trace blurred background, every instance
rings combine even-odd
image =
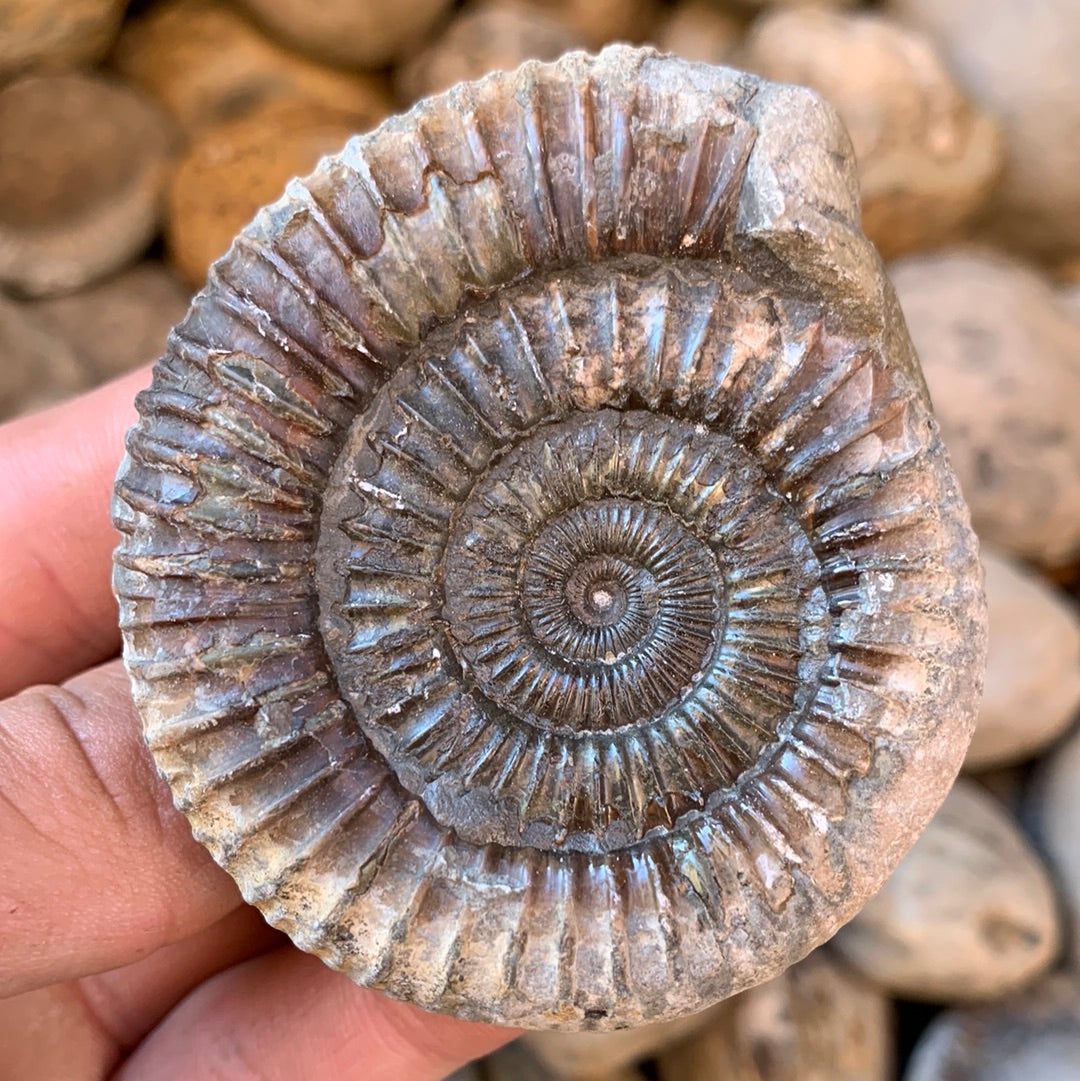
[[[818,0],[0,0],[0,420],[45,407],[155,358],[212,263],[257,210],[354,134],[460,80],[612,41],[648,43],[695,60],[731,65],[817,89],[836,107],[851,132],[862,185],[865,229],[889,264],[983,548],[992,625],[987,692],[964,773],[935,821],[879,896],[834,941],[777,980],[697,1017],[632,1033],[530,1036],[460,1075],[478,1081],[1080,1081],[1080,947],[1073,929],[1080,909],[1080,735],[1071,734],[1080,704],[1080,0]]]

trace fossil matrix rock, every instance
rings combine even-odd
[[[611,1028],[677,1017],[773,976],[834,932],[882,882],[942,800],[971,735],[984,651],[984,614],[973,537],[890,286],[861,233],[850,145],[834,113],[810,92],[621,46],[464,84],[357,139],[257,217],[217,264],[154,373],[118,484],[114,517],[124,536],[115,563],[128,663],[153,755],[199,837],[274,925],[359,982],[462,1017],[550,1028]]]

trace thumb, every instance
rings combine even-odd
[[[234,1081],[438,1081],[462,1065],[517,1036],[516,1030],[464,1022],[432,1014],[357,986],[316,959],[289,946],[237,966],[217,976],[189,995],[139,1047],[114,1081],[188,1081],[192,1078],[227,1078]]]

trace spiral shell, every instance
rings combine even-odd
[[[690,1013],[775,973],[832,934],[882,882],[944,796],[970,736],[985,641],[973,538],[894,299],[872,247],[860,236],[850,148],[834,114],[810,92],[620,46],[461,85],[352,142],[255,219],[216,265],[144,392],[114,501],[121,541],[115,570],[129,668],[151,751],[197,835],[272,923],[356,981],[458,1016],[538,1027],[613,1028]]]

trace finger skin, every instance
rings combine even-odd
[[[123,965],[211,925],[241,903],[236,886],[193,839],[186,821],[173,807],[167,787],[158,777],[141,737],[141,726],[130,697],[128,679],[118,660],[78,676],[61,687],[34,687],[0,704],[0,997]]]
[[[110,519],[111,489],[124,451],[123,434],[135,422],[134,396],[151,381],[149,368],[142,368],[93,392],[43,412],[0,424],[0,699],[36,683],[56,683],[117,653],[119,646],[116,604],[110,590],[111,554],[119,539]]]
[[[124,967],[68,983],[56,984],[0,1001],[0,1079],[10,1081],[104,1081],[128,1054],[177,1002],[206,979],[235,964],[282,945],[285,937],[269,928],[255,909],[243,906],[209,928]]]
[[[256,908],[242,905],[211,926],[187,938],[163,947],[141,960],[117,969],[85,977],[78,981],[80,994],[92,1013],[96,1023],[106,1030],[121,1052],[128,1053],[190,992],[212,976],[248,959],[289,945],[288,937],[268,925]]]
[[[439,1081],[465,1062],[491,1051],[518,1034],[515,1030],[468,1023],[426,1012],[355,985],[314,958],[287,947],[225,971],[189,995],[144,1042],[115,1077],[119,1081],[297,1081]]]

